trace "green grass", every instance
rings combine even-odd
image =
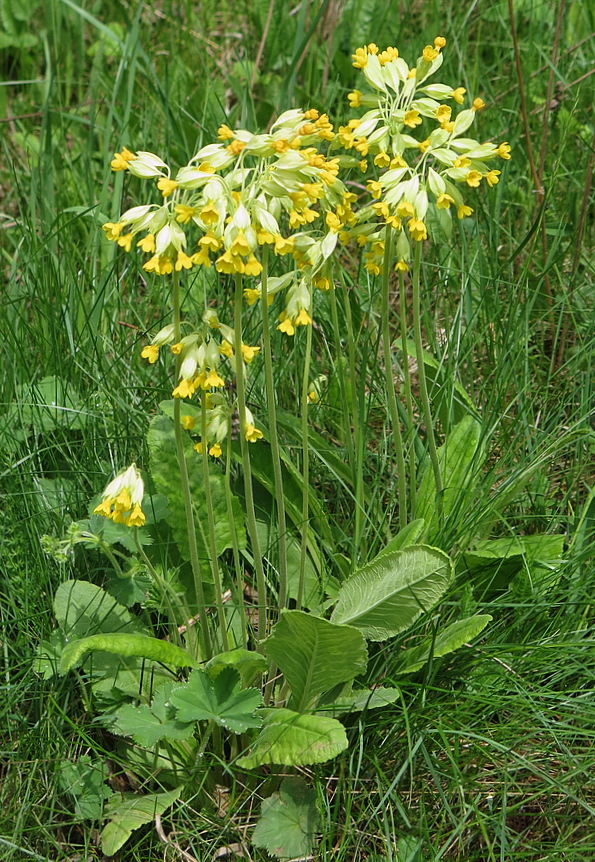
[[[155,151],[183,165],[198,145],[214,138],[219,122],[265,128],[275,112],[291,104],[323,108],[338,125],[347,117],[345,94],[357,83],[349,54],[362,43],[396,44],[407,58],[440,32],[450,41],[444,76],[483,96],[489,108],[480,118],[481,139],[509,140],[514,150],[495,191],[477,198],[477,224],[425,258],[425,345],[441,363],[446,405],[453,400],[455,379],[470,393],[481,419],[489,463],[472,504],[445,525],[441,542],[458,556],[490,521],[490,536],[564,534],[567,560],[536,585],[522,572],[504,592],[458,581],[434,615],[409,633],[411,642],[436,624],[476,611],[494,617],[480,641],[406,679],[395,677],[395,644],[377,648],[373,676],[402,686],[396,707],[351,720],[351,748],[337,761],[308,771],[318,790],[322,820],[320,860],[437,860],[581,862],[595,857],[591,820],[595,812],[592,616],[594,527],[593,470],[594,345],[593,194],[587,180],[594,139],[592,100],[595,16],[588,3],[568,2],[560,25],[559,56],[553,56],[559,3],[522,0],[514,4],[534,159],[544,142],[544,206],[537,200],[528,165],[507,4],[428,2],[406,8],[373,0],[293,4],[278,0],[265,33],[269,1],[206,3],[23,2],[1,3],[0,169],[1,251],[4,287],[0,313],[0,656],[0,860],[100,858],[91,824],[78,824],[58,783],[58,762],[86,755],[111,758],[114,788],[129,782],[111,738],[94,724],[75,674],[45,682],[32,670],[37,645],[52,632],[51,603],[57,584],[69,577],[102,578],[102,563],[90,552],[58,564],[41,551],[42,534],[61,535],[71,520],[84,517],[88,500],[123,463],[147,461],[145,429],[168,385],[163,372],[144,367],[137,356],[144,332],[158,326],[164,311],[161,285],[143,278],[139,263],[106,247],[98,225],[134,200],[135,187],[109,171],[110,154],[122,145]],[[395,530],[397,515],[378,330],[379,288],[345,253],[358,358],[367,357],[369,376],[356,379],[362,429],[370,438],[362,470],[376,509],[365,529],[370,548]],[[245,829],[255,821],[263,788],[236,787],[237,805],[194,812],[190,801],[163,818],[166,833],[197,860],[210,859],[219,847],[245,841]],[[342,553],[356,560],[352,492],[314,457],[311,468],[316,484],[334,503]],[[338,367],[324,298],[319,302],[313,372],[336,382]],[[119,857],[122,861],[163,859],[164,846],[150,827],[135,834]],[[341,424],[341,399],[336,392],[314,418],[314,429],[336,440]],[[67,411],[44,408],[49,376],[68,385]],[[200,278],[190,288],[186,307],[202,308],[204,290],[213,290],[225,308],[225,290]],[[302,347],[286,349],[278,378],[298,367]],[[293,411],[298,372],[282,392],[282,406]],[[550,69],[556,102],[543,123]],[[253,398],[262,399],[263,380],[255,379]],[[341,332],[348,323],[340,306]]]

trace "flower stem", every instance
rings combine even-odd
[[[263,346],[265,381],[267,400],[269,433],[277,514],[279,571],[278,611],[284,608],[287,602],[288,594],[287,553],[287,536],[285,506],[281,460],[276,415],[275,395],[268,306],[268,250],[265,245],[263,251],[262,262],[263,270],[261,274],[261,301],[263,328]]]
[[[407,493],[406,470],[401,427],[395,391],[395,384],[392,367],[392,358],[389,319],[390,310],[389,295],[390,274],[392,261],[393,241],[393,230],[388,225],[386,229],[382,276],[382,336],[385,378],[388,402],[389,414],[395,441],[395,451],[397,463],[399,500],[398,504],[400,529],[405,528],[407,521]]]
[[[306,350],[304,362],[302,384],[302,407],[301,428],[303,460],[302,465],[302,512],[300,561],[298,587],[296,599],[296,610],[301,610],[305,589],[305,581],[309,520],[309,452],[308,429],[308,397],[311,355],[312,347],[312,324],[307,325]]]
[[[181,420],[181,406],[179,398],[174,398],[174,429],[176,453],[178,461],[190,555],[190,559],[198,608],[198,612],[201,630],[201,637],[204,656],[208,661],[212,656],[212,647],[207,618],[203,585],[201,575],[201,568],[198,553],[194,515],[183,442]],[[179,277],[178,272],[174,270],[173,277],[172,296],[174,327],[174,336],[177,342],[181,339],[181,322]],[[179,358],[176,370],[179,371]]]
[[[201,429],[203,474],[209,538],[210,566],[213,579],[218,619],[221,633],[221,641],[224,651],[229,651],[229,642],[226,619],[222,599],[222,585],[218,562],[215,523],[213,509],[210,483],[207,438],[207,432],[206,393],[203,393],[201,400]]]
[[[413,291],[413,315],[414,335],[416,350],[421,401],[428,445],[428,449],[435,480],[436,504],[439,518],[442,518],[443,494],[443,487],[435,439],[432,414],[429,400],[423,355],[421,324],[420,297],[421,253],[421,242],[415,242],[412,283]]]
[[[267,634],[267,591],[263,565],[258,536],[253,493],[249,443],[245,436],[246,426],[246,403],[244,379],[244,365],[242,359],[242,304],[243,298],[241,273],[236,273],[234,328],[235,340],[234,347],[236,370],[237,398],[240,427],[240,435],[241,457],[244,476],[244,482],[247,526],[250,539],[256,576],[258,599],[258,622],[257,641],[264,639]]]
[[[248,638],[246,614],[244,608],[244,573],[241,561],[233,507],[233,502],[231,486],[232,443],[230,434],[228,433],[226,443],[225,493],[228,518],[231,532],[232,550],[236,575],[236,599],[238,611],[240,615],[240,622],[243,648],[247,648]]]
[[[417,492],[416,483],[416,464],[414,440],[415,431],[412,392],[407,341],[406,297],[403,273],[399,270],[400,317],[400,321],[402,348],[405,397],[408,421],[409,451],[410,506],[411,512],[415,513]]]

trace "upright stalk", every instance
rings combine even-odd
[[[288,595],[287,555],[287,535],[285,505],[282,470],[276,415],[276,400],[274,384],[268,306],[268,248],[263,247],[261,282],[261,299],[263,330],[263,350],[266,394],[267,400],[269,433],[277,514],[279,570],[279,582],[278,605],[279,611],[286,606]]]
[[[229,641],[225,613],[222,598],[222,584],[219,570],[216,537],[216,533],[210,483],[206,425],[207,427],[206,400],[207,393],[203,392],[201,399],[201,422],[202,456],[204,486],[208,525],[210,566],[214,585],[216,605],[222,644],[224,652],[229,650]]]
[[[198,606],[198,612],[201,630],[201,638],[204,656],[208,661],[212,656],[212,648],[205,603],[205,599],[198,553],[193,507],[183,443],[181,420],[181,404],[179,398],[174,398],[174,431],[176,452],[179,468],[186,523],[194,585]],[[174,333],[175,340],[179,342],[181,337],[180,289],[178,272],[174,270],[173,277],[172,294]],[[175,370],[179,371],[179,359]]]
[[[237,272],[235,280],[234,344],[236,371],[237,398],[240,428],[240,437],[241,455],[244,478],[247,526],[251,544],[257,583],[258,603],[258,624],[257,641],[265,638],[267,634],[267,592],[257,527],[254,503],[249,445],[245,435],[246,427],[246,405],[242,351],[242,305],[243,299],[241,274]]]
[[[407,330],[406,297],[403,273],[399,270],[400,317],[400,321],[403,361],[403,372],[408,425],[407,433],[410,437],[409,446],[409,461],[410,497],[409,501],[411,512],[415,513],[417,492],[416,481],[416,464],[414,440],[415,431],[411,382],[409,367],[409,356],[407,346]]]
[[[393,253],[393,230],[387,224],[385,238],[382,277],[382,320],[381,324],[385,375],[389,413],[395,440],[395,451],[397,462],[399,503],[399,525],[401,530],[407,525],[407,493],[406,470],[403,445],[403,441],[395,389],[395,383],[393,375],[391,343],[389,322],[390,310],[389,293],[390,275]]]
[[[434,432],[433,421],[428,394],[423,355],[421,320],[420,282],[421,272],[421,241],[415,243],[412,280],[413,296],[413,314],[414,336],[417,357],[418,373],[422,408],[428,444],[428,449],[435,480],[437,513],[441,519],[442,514],[443,502],[443,488]]]
[[[231,435],[228,434],[226,440],[226,456],[225,489],[226,504],[231,533],[233,559],[236,576],[235,584],[237,608],[240,615],[240,620],[242,640],[242,646],[246,649],[248,644],[247,621],[244,609],[244,575],[235,523],[231,485],[232,446]]]
[[[303,484],[302,497],[302,524],[300,561],[298,587],[296,599],[296,610],[301,610],[305,589],[305,581],[309,520],[309,465],[308,416],[308,398],[312,341],[312,324],[307,325],[306,352],[304,363],[302,382],[302,392],[301,396],[302,404],[301,428],[303,459],[302,468],[302,480]]]

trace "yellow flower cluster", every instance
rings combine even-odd
[[[483,180],[491,187],[498,183],[501,172],[487,164],[495,158],[510,159],[510,147],[507,142],[501,144],[481,143],[464,135],[472,124],[478,111],[485,107],[483,100],[477,97],[469,107],[454,114],[448,100],[462,106],[466,93],[465,88],[428,82],[442,64],[446,39],[438,35],[432,45],[425,46],[415,65],[410,68],[396,48],[389,47],[382,51],[373,43],[357,49],[353,56],[353,65],[360,70],[373,91],[368,94],[356,89],[347,96],[351,108],[369,108],[361,117],[352,118],[347,125],[339,128],[337,142],[347,150],[355,149],[360,156],[372,156],[374,165],[383,171],[378,178],[368,183],[368,189],[375,201],[359,211],[356,223],[340,234],[341,241],[356,239],[360,244],[373,243],[366,257],[366,267],[375,274],[379,268],[381,234],[370,228],[375,218],[399,232],[398,249],[398,267],[405,271],[410,255],[410,241],[419,242],[428,238],[428,214],[432,224],[439,225],[444,235],[450,235],[452,211],[461,219],[474,211],[465,201],[463,190],[478,188]],[[418,137],[410,134],[419,129]]]
[[[143,481],[135,465],[133,463],[128,469],[114,478],[107,486],[102,495],[102,502],[94,508],[94,514],[98,514],[110,519],[115,523],[122,523],[129,527],[140,527],[145,524],[146,518],[141,508],[144,492]]]

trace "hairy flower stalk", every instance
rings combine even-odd
[[[309,523],[309,459],[308,416],[310,367],[312,348],[312,328],[310,325],[307,329],[306,342],[306,347],[302,379],[302,392],[301,396],[302,418],[301,425],[302,447],[302,514],[300,560],[298,587],[296,599],[296,606],[299,611],[304,601]]]

